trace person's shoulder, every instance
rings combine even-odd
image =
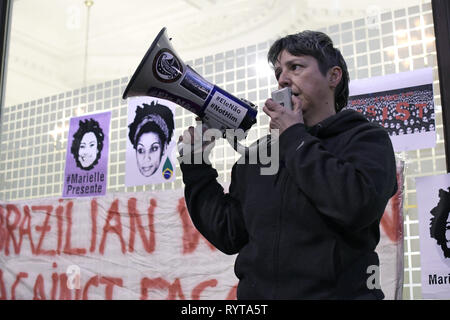
[[[371,121],[363,114],[362,113],[352,109],[345,109],[340,112],[340,115],[341,119],[345,119],[347,122],[351,122],[353,125],[358,126],[364,126],[376,128],[383,128],[380,124],[374,121]]]
[[[366,133],[384,137],[385,138],[389,138],[389,134],[387,130],[379,123],[374,121],[370,121],[361,113],[352,109],[346,109],[341,111],[341,123],[345,128],[347,134],[352,133],[350,134]]]

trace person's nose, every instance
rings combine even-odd
[[[292,82],[291,81],[290,77],[287,71],[282,71],[280,75],[279,74],[278,83],[280,90],[281,88],[290,87]]]

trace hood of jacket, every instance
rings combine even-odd
[[[308,133],[319,138],[326,138],[330,136],[335,136],[345,131],[350,127],[354,127],[357,123],[368,123],[369,121],[363,115],[356,111],[349,109],[343,110],[323,120],[315,125],[311,127],[306,127]]]

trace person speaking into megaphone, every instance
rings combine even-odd
[[[181,163],[187,208],[194,224],[206,239],[226,254],[238,254],[235,264],[235,272],[240,281],[237,288],[237,299],[383,299],[384,295],[380,287],[369,284],[372,275],[369,271],[380,265],[375,249],[380,239],[379,224],[388,200],[397,192],[395,155],[389,137],[384,128],[370,122],[355,110],[341,110],[347,105],[349,76],[344,58],[325,33],[313,31],[305,31],[275,40],[268,53],[268,61],[272,64],[279,88],[291,88],[292,111],[269,98],[262,109],[270,119],[270,129],[279,131],[279,170],[273,175],[261,175],[260,163],[253,164],[238,162],[232,167],[230,191],[226,193],[217,181],[218,173],[209,163]],[[195,129],[186,130],[180,140],[191,145],[195,139]],[[206,143],[199,152],[212,145]]]

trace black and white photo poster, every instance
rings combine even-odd
[[[416,178],[416,184],[418,205],[419,219],[420,251],[421,265],[422,295],[424,299],[450,299],[450,219],[449,215],[450,209],[450,174],[442,175]]]
[[[433,75],[431,67],[418,70],[352,81],[349,86],[350,94],[347,108],[353,109],[365,115],[369,121],[378,123],[388,131],[395,151],[397,152],[434,147],[436,142],[435,117],[433,94]]]
[[[174,136],[175,123],[174,119],[176,104],[166,100],[149,97],[135,97],[128,100],[128,129],[126,159],[126,168],[125,183],[127,187],[134,186],[163,183],[174,181],[175,177],[175,161],[174,148],[176,144]]]

